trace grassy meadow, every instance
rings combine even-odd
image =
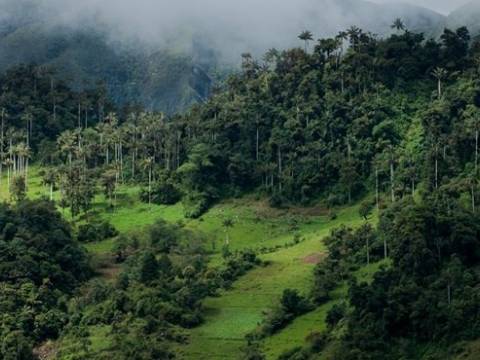
[[[249,197],[229,200],[216,205],[199,219],[191,220],[184,218],[182,204],[170,206],[147,205],[139,200],[140,187],[123,185],[118,189],[115,209],[111,208],[107,199],[101,193],[95,197],[92,209],[87,216],[93,217],[97,216],[109,221],[122,233],[138,231],[160,219],[170,222],[183,222],[188,228],[205,233],[207,241],[205,248],[212,253],[210,264],[214,266],[220,263],[222,247],[227,235],[223,223],[225,219],[233,220],[233,227],[228,230],[231,250],[253,249],[260,253],[260,258],[267,264],[251,271],[234,283],[231,289],[222,291],[219,296],[204,300],[205,322],[200,326],[187,332],[188,344],[177,348],[182,359],[192,360],[211,359],[235,359],[240,356],[242,347],[246,345],[245,335],[255,330],[266,314],[278,301],[284,289],[291,288],[307,294],[313,281],[313,268],[325,255],[325,248],[321,240],[334,228],[343,225],[356,227],[364,223],[358,213],[358,205],[335,210],[337,216],[333,221],[327,210],[319,206],[306,209],[271,209],[265,201]],[[306,338],[314,329],[321,330],[328,310],[344,297],[346,289],[342,287],[336,290],[332,301],[298,318],[280,332],[264,340],[261,345],[268,359],[276,359],[282,352],[305,344]],[[39,167],[33,167],[29,173],[28,196],[32,198],[49,197],[49,189],[43,186]],[[108,348],[108,329],[92,327],[90,347],[100,352]],[[115,238],[97,243],[86,244],[86,248],[94,255],[109,256],[115,244]],[[5,176],[0,186],[0,199],[7,201],[10,197]],[[68,209],[59,209],[68,221],[72,221]],[[366,270],[369,275],[376,267],[372,266]],[[59,199],[59,192],[54,192],[54,198]],[[68,341],[61,346],[69,347]],[[81,217],[76,223],[84,221]]]

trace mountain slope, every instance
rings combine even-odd
[[[480,15],[480,1],[474,0],[451,13],[448,17],[446,22],[446,26],[450,28],[456,28],[462,26],[467,26],[474,35],[480,34],[480,21],[479,23]]]
[[[238,11],[244,11],[233,18],[218,16],[212,26],[210,17],[202,18],[192,24],[186,24],[184,20],[178,24],[178,31],[165,32],[158,28],[157,40],[152,40],[151,34],[141,33],[129,36],[119,32],[118,27],[124,19],[115,24],[108,14],[87,14],[67,17],[61,8],[49,8],[28,0],[21,0],[0,5],[0,54],[0,71],[21,63],[34,63],[57,68],[62,78],[67,79],[76,87],[90,86],[99,81],[105,81],[111,96],[119,105],[128,102],[140,103],[147,108],[172,113],[186,109],[192,104],[209,96],[212,80],[217,70],[228,70],[236,65],[240,54],[244,52],[260,54],[270,47],[284,48],[298,45],[297,34],[304,29],[311,29],[316,36],[331,35],[354,25],[378,34],[387,34],[392,31],[390,26],[395,18],[401,17],[412,31],[428,32],[444,23],[444,17],[432,11],[415,6],[399,4],[381,5],[361,0],[300,0],[296,13],[289,12],[291,4],[268,8],[276,22],[266,21],[263,8],[246,9],[239,6]]]

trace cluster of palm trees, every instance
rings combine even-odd
[[[31,124],[33,120],[33,116],[27,113],[28,117],[27,129],[23,130],[18,130],[12,127],[8,126],[8,115],[5,109],[3,107],[0,111],[0,118],[1,122],[0,129],[0,183],[4,175],[5,170],[7,173],[7,182],[9,190],[14,177],[22,177],[26,184],[28,179],[29,161],[31,154],[31,149],[29,145],[31,134]]]
[[[174,171],[180,166],[184,145],[182,141],[183,126],[177,122],[168,122],[162,113],[131,113],[126,122],[120,123],[115,113],[109,113],[102,122],[91,128],[81,127],[63,132],[57,139],[57,148],[58,152],[57,163],[57,173],[61,188],[70,184],[62,184],[62,179],[68,178],[66,174],[76,168],[80,168],[87,177],[97,176],[113,208],[115,206],[118,186],[126,182],[139,182],[148,184],[149,203],[151,203],[152,184],[156,178],[156,174],[160,171]],[[54,181],[48,173],[49,178],[44,181],[52,190]]]

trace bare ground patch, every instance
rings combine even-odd
[[[308,264],[317,264],[323,260],[326,256],[326,253],[312,253],[312,254],[305,256],[307,257],[302,258],[302,262]]]

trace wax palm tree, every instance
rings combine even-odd
[[[305,47],[305,52],[307,52],[308,48],[309,41],[313,41],[313,35],[310,31],[306,30],[304,31],[302,31],[300,35],[297,37],[301,40],[304,41]]]
[[[225,245],[228,246],[230,242],[229,229],[233,228],[234,224],[234,223],[233,219],[228,218],[223,220],[222,225],[225,231],[225,236],[226,234],[225,241]]]
[[[151,206],[152,196],[151,197],[152,189],[152,182],[153,162],[153,158],[151,157],[147,157],[149,158],[145,158],[142,162],[141,165],[144,171],[148,171],[148,186],[149,202],[149,206]]]
[[[53,195],[56,185],[57,184],[59,180],[59,176],[58,172],[54,169],[48,169],[45,173],[42,179],[42,184],[49,187],[49,197],[51,202],[53,199]]]
[[[75,150],[75,143],[76,137],[75,133],[69,130],[65,130],[57,139],[57,144],[59,148],[59,150],[61,154],[66,156],[68,160],[69,166],[73,165],[72,164],[72,160],[73,154]]]
[[[398,31],[405,30],[405,25],[401,18],[396,18],[392,24],[391,27],[392,29],[396,29]]]
[[[443,68],[439,67],[436,67],[432,72],[432,76],[436,79],[437,79],[438,94],[438,98],[441,99],[442,95],[442,82],[447,78],[448,74],[447,70]]]

